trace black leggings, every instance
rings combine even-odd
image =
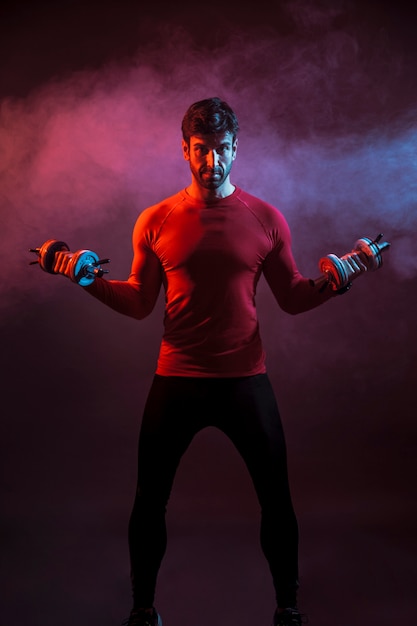
[[[165,518],[166,508],[179,462],[195,435],[204,428],[210,426],[218,428],[232,441],[248,468],[261,508],[261,547],[270,567],[278,606],[295,606],[298,583],[298,527],[292,504],[288,481],[285,439],[274,394],[267,375],[262,374],[248,377],[232,378],[154,377],[145,408],[139,439],[137,492],[129,525],[129,546],[134,607],[153,606],[158,571],[166,549],[167,540]]]

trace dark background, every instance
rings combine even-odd
[[[138,212],[189,183],[188,167],[181,157],[179,127],[184,110],[197,99],[219,94],[236,109],[242,129],[232,182],[280,207],[290,223],[298,266],[305,275],[317,276],[320,256],[347,253],[359,237],[382,234],[392,244],[381,269],[356,281],[348,294],[312,312],[293,318],[279,311],[262,281],[257,298],[270,376],[277,394],[288,441],[290,478],[300,526],[301,607],[315,626],[387,626],[416,623],[415,433],[417,258],[417,104],[415,12],[400,2],[245,2],[236,7],[223,3],[87,2],[5,2],[0,15],[0,158],[2,386],[1,626],[116,626],[130,611],[130,596],[126,530],[135,487],[136,444],[144,401],[152,378],[162,329],[162,300],[152,316],[140,323],[110,311],[75,285],[30,266],[30,249],[51,238],[64,239],[73,250],[88,248],[110,259],[111,278],[127,278],[131,259],[131,231]],[[230,442],[210,428],[198,436],[184,458],[176,480],[168,514],[169,548],[160,574],[156,603],[166,626],[229,624],[269,626],[274,607],[273,588],[258,542],[259,509],[247,473]]]

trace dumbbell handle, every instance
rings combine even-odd
[[[52,239],[46,241],[41,247],[29,249],[39,257],[36,261],[33,261],[29,264],[39,264],[44,271],[54,274],[59,273],[54,270],[55,260],[56,253],[63,253],[69,257],[68,274],[72,281],[82,286],[90,285],[94,281],[96,277],[101,277],[104,273],[108,273],[108,270],[103,270],[100,265],[110,263],[110,259],[100,259],[96,253],[90,250],[82,250],[72,253],[65,242]]]

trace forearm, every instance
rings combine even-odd
[[[156,298],[146,298],[133,284],[128,281],[108,280],[101,278],[97,278],[91,285],[84,287],[85,291],[119,313],[139,320],[144,318],[151,313],[155,304]]]
[[[308,279],[300,276],[287,292],[277,292],[275,296],[281,309],[290,314],[294,315],[311,310],[334,298],[338,294],[328,285],[321,286],[314,284],[314,281]]]

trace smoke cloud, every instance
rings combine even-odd
[[[2,519],[4,576],[1,614],[4,625],[117,624],[130,606],[126,527],[135,486],[136,438],[142,409],[154,371],[162,328],[163,297],[152,315],[138,323],[113,311],[64,278],[51,276],[29,263],[37,258],[29,250],[52,238],[64,240],[72,250],[88,248],[111,260],[109,278],[125,279],[131,267],[131,233],[139,212],[190,183],[188,166],[181,154],[180,119],[192,101],[216,95],[226,99],[237,112],[241,129],[231,182],[279,207],[289,220],[298,267],[306,276],[317,277],[320,256],[347,253],[359,237],[383,235],[393,245],[384,255],[384,268],[355,282],[350,293],[295,319],[280,312],[264,282],[260,281],[257,300],[269,374],[276,391],[288,441],[290,478],[302,533],[300,606],[320,626],[366,623],[390,626],[393,622],[412,623],[415,612],[415,560],[409,546],[415,544],[415,426],[417,255],[417,103],[415,18],[397,3],[380,0],[296,0],[240,3],[239,8],[183,0],[151,2],[78,0],[15,2],[2,6],[0,48],[0,321],[2,329]],[[169,509],[170,548],[160,578],[157,605],[167,623],[208,625],[223,619],[243,625],[271,622],[273,599],[269,572],[258,548],[259,508],[241,460],[226,437],[209,429],[194,441],[180,467]],[[355,603],[346,602],[346,588]]]
[[[46,282],[26,266],[32,258],[27,250],[51,238],[64,239],[72,249],[99,247],[101,256],[122,257],[124,272],[130,260],[130,231],[138,212],[188,183],[188,172],[180,151],[180,122],[185,109],[195,100],[217,94],[229,101],[237,113],[242,127],[238,157],[232,181],[279,207],[285,213],[304,248],[304,256],[347,253],[358,237],[383,234],[394,243],[389,253],[391,266],[401,280],[417,275],[417,255],[413,244],[416,225],[417,122],[415,92],[406,89],[412,69],[410,61],[375,28],[347,21],[344,3],[321,9],[308,3],[294,2],[283,6],[292,31],[280,36],[267,30],[255,38],[248,38],[236,27],[225,42],[211,50],[199,48],[181,28],[164,35],[164,46],[144,45],[128,60],[110,62],[99,69],[74,72],[41,85],[23,98],[3,98],[0,111],[0,188],[3,266],[7,261],[8,272],[2,274],[2,309],[11,307],[18,291],[38,298]],[[307,245],[302,230],[306,218],[315,218],[317,226]],[[98,232],[111,222],[113,236],[99,241]],[[331,227],[323,233],[319,225],[323,222]],[[313,258],[304,264],[313,272]],[[111,274],[123,278],[117,266]]]

